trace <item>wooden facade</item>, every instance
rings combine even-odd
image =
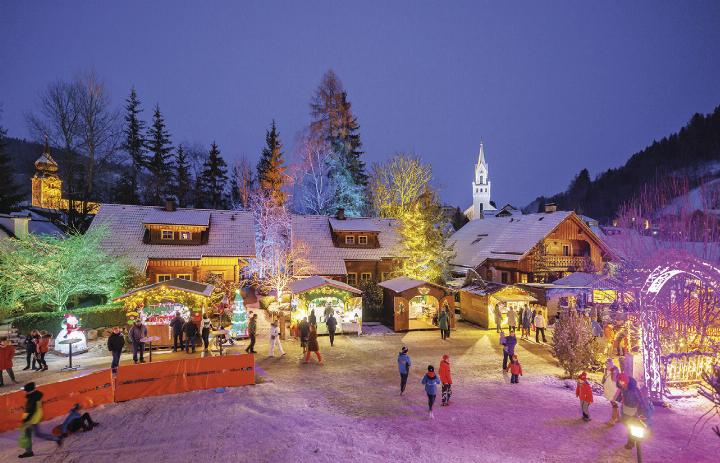
[[[501,288],[497,291],[484,293],[466,290],[460,290],[460,307],[463,320],[466,320],[484,328],[493,329],[497,327],[494,316],[494,312],[499,304],[503,312],[501,327],[507,327],[507,309],[509,305],[518,307],[526,305],[536,307],[534,304],[536,300],[533,295],[523,289],[513,285],[509,285]]]
[[[383,323],[390,327],[396,332],[402,332],[414,329],[419,329],[419,325],[412,325],[410,317],[410,301],[417,296],[431,296],[437,300],[439,306],[435,308],[435,315],[439,310],[446,309],[449,315],[450,326],[452,330],[456,327],[455,312],[455,303],[453,295],[441,287],[430,283],[427,283],[420,286],[399,292],[383,287]],[[420,329],[429,329],[438,327],[425,322]]]
[[[380,260],[346,260],[345,262],[347,273],[344,277],[344,281],[349,284],[357,287],[361,281],[367,279],[372,281],[379,282],[389,279],[391,274],[397,269],[397,263],[395,259],[382,259]]]
[[[220,275],[225,281],[239,281],[240,277],[240,271],[247,265],[247,261],[238,257],[204,257],[200,259],[148,259],[146,274],[149,282],[153,283],[173,278],[181,278],[199,282],[205,281],[210,274],[215,274]]]

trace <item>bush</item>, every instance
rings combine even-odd
[[[263,296],[259,298],[259,308],[262,309],[267,310],[272,303],[276,301],[276,296]],[[281,303],[291,303],[291,295],[287,293],[284,293],[281,299]]]
[[[102,305],[68,311],[52,312],[38,312],[25,314],[15,318],[12,322],[13,327],[17,328],[20,334],[24,335],[33,329],[46,330],[55,336],[62,330],[62,322],[66,313],[71,313],[80,318],[80,324],[83,329],[96,329],[102,327],[123,326],[127,324],[127,319],[123,305]]]

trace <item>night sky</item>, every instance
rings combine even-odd
[[[592,176],[605,169],[622,164],[634,152],[683,126],[694,112],[709,112],[720,103],[720,1],[579,2],[539,1],[398,2],[356,1],[190,2],[168,1],[77,2],[5,1],[0,4],[0,97],[4,110],[2,122],[11,136],[28,137],[24,114],[31,110],[38,92],[54,79],[69,79],[81,71],[93,70],[104,80],[118,107],[135,84],[149,121],[153,104],[160,103],[175,144],[182,141],[209,144],[215,139],[228,160],[245,153],[255,163],[264,142],[264,130],[275,117],[289,154],[298,131],[309,122],[309,99],[327,68],[334,69],[345,85],[360,123],[367,164],[385,159],[397,151],[413,151],[432,163],[444,201],[465,207],[471,203],[470,182],[480,140],[484,140],[495,202],[525,205],[537,195],[562,191],[581,168],[588,167]]]

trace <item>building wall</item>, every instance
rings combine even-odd
[[[195,281],[202,282],[212,273],[220,274],[227,281],[239,281],[239,275],[242,268],[246,266],[246,262],[242,258],[234,257],[207,257],[200,259],[190,259],[186,260],[176,259],[152,259],[148,261],[146,273],[149,283],[157,282],[160,275],[168,275],[172,278],[178,278],[178,275],[191,275],[190,280]]]
[[[389,278],[389,274],[395,270],[395,264],[392,259],[382,259],[384,260],[372,261],[346,261],[345,263],[348,274],[345,279],[345,281],[352,285],[352,278],[348,276],[349,274],[353,274],[356,276],[355,281],[355,285],[358,285],[361,279],[363,273],[370,273],[370,278],[368,279],[379,282]],[[384,273],[387,278],[382,278]]]
[[[488,305],[488,297],[478,295],[460,290],[460,307],[463,320],[467,320],[484,328],[489,328]]]

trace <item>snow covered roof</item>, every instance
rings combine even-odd
[[[147,218],[162,208],[151,206],[121,205],[115,204],[102,204],[90,227],[95,227],[106,224],[110,231],[101,244],[103,250],[112,256],[127,258],[131,264],[141,269],[145,267],[148,259],[199,259],[203,257],[251,257],[255,255],[255,246],[254,225],[251,213],[239,211],[196,209],[179,209],[168,214],[178,213],[183,217],[196,213],[202,218],[209,216],[208,240],[206,244],[186,245],[146,244],[143,240]]]
[[[167,287],[172,289],[176,289],[204,296],[209,297],[214,289],[213,285],[186,280],[184,279],[174,278],[172,279],[151,284],[136,288],[116,298],[115,301],[121,300],[135,293],[161,287]]]
[[[469,268],[476,268],[488,259],[497,259],[513,261],[519,261],[539,242],[543,239],[565,220],[575,213],[558,211],[551,213],[539,213],[506,217],[488,217],[469,222],[451,236],[450,242],[453,246],[456,256],[451,264],[457,266]]]
[[[413,279],[405,276],[401,276],[395,278],[378,283],[379,286],[386,288],[398,293],[421,286],[426,285],[439,286],[425,281]]]
[[[354,226],[377,230],[380,246],[376,248],[352,248],[336,247],[333,242],[330,222],[331,218],[326,216],[308,215],[293,215],[292,220],[292,239],[293,245],[300,242],[306,245],[308,253],[307,257],[312,267],[313,273],[321,275],[347,275],[345,261],[372,260],[380,260],[384,258],[391,258],[400,256],[400,236],[398,232],[399,224],[395,219],[364,218],[348,219],[358,223]],[[362,221],[367,223],[364,225],[358,224]]]
[[[179,209],[171,212],[161,208],[156,208],[145,216],[144,223],[148,224],[187,225],[196,226],[209,226],[210,218],[210,210],[188,209]]]
[[[607,275],[587,273],[585,272],[575,272],[567,276],[554,281],[552,285],[559,286],[573,287],[594,288],[612,288],[619,287],[619,282],[614,278]]]
[[[57,237],[61,237],[65,235],[60,228],[47,218],[28,210],[21,211],[10,214],[0,214],[0,238],[9,237],[16,237],[13,223],[15,218],[29,218],[28,223],[28,233],[35,235],[48,235]]]
[[[338,231],[347,231],[370,232],[379,232],[381,231],[377,224],[374,220],[366,218],[348,218],[344,219],[330,218],[329,223],[333,230]]]
[[[292,293],[297,294],[324,286],[329,286],[356,294],[362,294],[362,291],[347,284],[336,280],[316,275],[292,282],[289,286]]]

